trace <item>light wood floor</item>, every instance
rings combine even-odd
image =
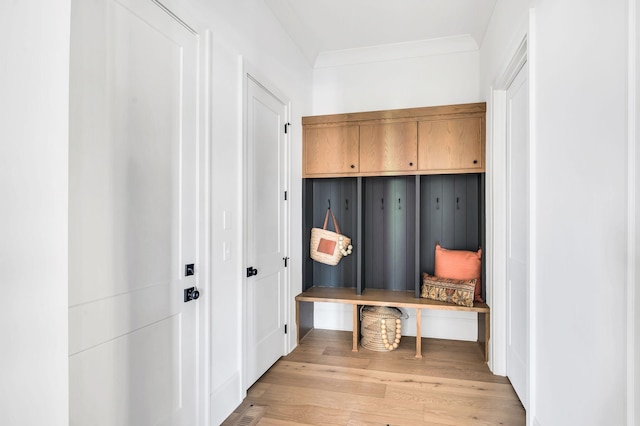
[[[508,380],[491,374],[483,360],[482,352],[476,343],[423,338],[423,359],[415,359],[415,338],[403,337],[397,351],[381,353],[360,348],[359,352],[351,352],[352,336],[350,332],[313,330],[291,354],[282,358],[251,387],[245,400],[223,425],[233,425],[240,412],[250,404],[266,407],[257,425],[293,425],[297,424],[330,425],[525,425],[525,412]]]

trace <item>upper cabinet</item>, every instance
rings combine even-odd
[[[485,103],[455,105],[317,116],[303,117],[303,178],[326,177],[465,173],[485,172]]]
[[[399,171],[417,171],[417,125],[415,121],[407,122],[377,123],[360,125],[360,172],[364,173],[373,172],[385,173]]]
[[[352,175],[359,172],[359,125],[347,124],[313,127],[304,127],[303,138],[303,176],[321,176],[325,175],[338,176]]]
[[[422,121],[418,122],[418,169],[426,171],[479,171],[484,170],[484,119],[478,117],[468,118]]]

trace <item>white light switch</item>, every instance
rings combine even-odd
[[[226,242],[223,242],[223,261],[227,261],[231,259],[231,244],[232,243],[224,241]]]

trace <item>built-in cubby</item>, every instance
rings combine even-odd
[[[303,117],[303,292],[296,297],[298,333],[302,336],[313,327],[314,302],[331,302],[353,304],[354,350],[357,350],[357,305],[400,306],[416,308],[418,333],[421,309],[458,310],[478,313],[479,342],[488,341],[489,307],[483,302],[468,308],[420,297],[422,272],[434,274],[435,248],[437,241],[443,248],[475,251],[485,243],[485,103],[467,104]],[[310,235],[313,227],[321,227],[329,205],[337,217],[342,233],[350,237],[355,249],[336,266],[329,266],[313,261],[310,256]],[[481,282],[486,283],[484,255]]]
[[[484,173],[466,174],[335,178],[312,178],[303,180],[303,246],[304,250],[303,291],[316,287],[351,288],[357,296],[370,289],[409,292],[415,297],[419,297],[422,271],[433,275],[436,242],[449,249],[477,250],[485,242],[485,177]],[[313,261],[310,257],[310,236],[312,227],[322,227],[329,204],[336,215],[342,233],[352,238],[353,254],[342,259],[338,266],[329,266]],[[302,327],[312,328],[313,304],[303,304],[299,313]],[[485,269],[483,257],[483,283]]]

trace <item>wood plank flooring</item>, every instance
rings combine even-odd
[[[525,412],[508,380],[490,372],[483,360],[483,355],[477,343],[423,338],[423,359],[415,359],[415,338],[403,336],[398,349],[392,352],[375,352],[360,348],[359,352],[351,352],[352,333],[314,329],[291,354],[282,358],[251,387],[244,402],[222,425],[238,424],[239,414],[251,404],[265,408],[263,417],[250,424],[265,425],[478,425],[525,425]]]

